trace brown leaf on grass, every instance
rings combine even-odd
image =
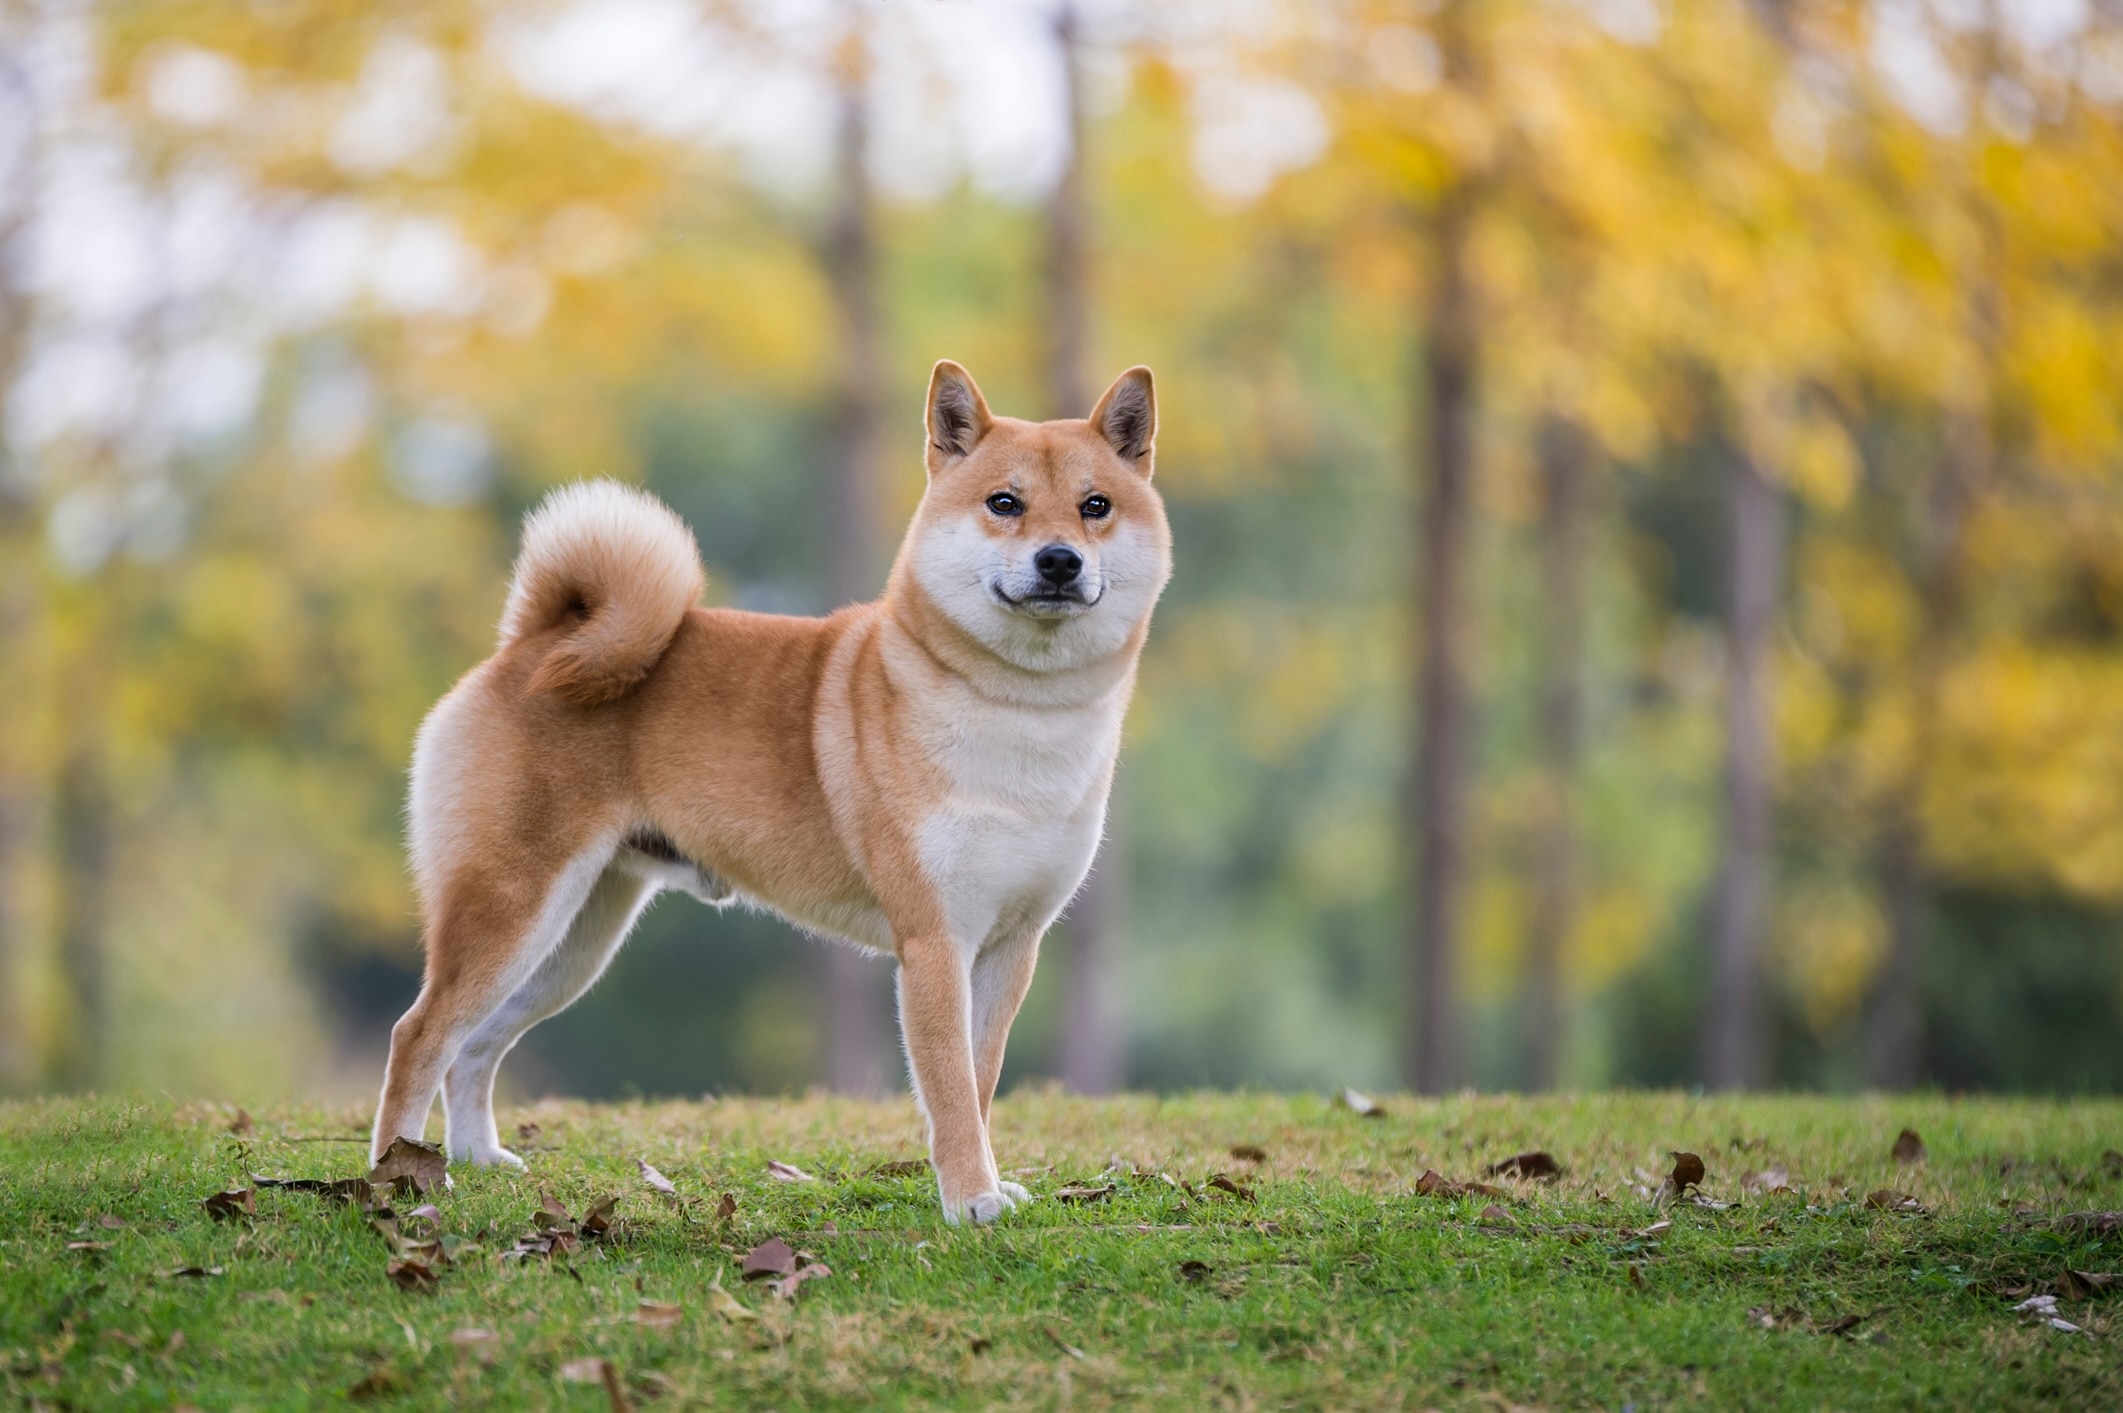
[[[128,1225],[125,1220],[113,1214],[101,1214],[97,1219],[97,1225],[107,1230],[116,1230],[125,1229]]]
[[[1924,1163],[1927,1157],[1926,1146],[1918,1133],[1913,1129],[1904,1127],[1900,1132],[1892,1147],[1892,1157],[1899,1164],[1908,1165]]]
[[[1426,1169],[1414,1186],[1415,1195],[1455,1198],[1473,1195],[1494,1198],[1504,1198],[1509,1195],[1502,1189],[1490,1184],[1453,1181],[1432,1170]]]
[[[442,1215],[438,1207],[433,1204],[420,1204],[406,1213],[406,1219],[411,1220],[422,1220],[440,1225]]]
[[[1054,1200],[1071,1205],[1080,1205],[1106,1200],[1117,1190],[1113,1184],[1069,1186],[1059,1189],[1053,1194]]]
[[[2066,1214],[2052,1219],[2046,1225],[2104,1236],[2123,1229],[2123,1211],[2085,1211]]]
[[[721,1197],[716,1209],[716,1219],[721,1222],[727,1222],[734,1217],[738,1207],[734,1194],[725,1192]]]
[[[767,1164],[768,1173],[774,1180],[790,1183],[808,1183],[816,1180],[812,1175],[793,1165],[775,1160]]]
[[[1673,1223],[1669,1220],[1663,1220],[1651,1224],[1645,1228],[1637,1230],[1633,1234],[1639,1238],[1648,1239],[1654,1239],[1669,1230]]]
[[[1922,1214],[1927,1210],[1915,1196],[1882,1187],[1868,1194],[1864,1204],[1868,1209],[1917,1214]]]
[[[1251,1202],[1255,1200],[1255,1192],[1253,1188],[1238,1183],[1225,1174],[1219,1173],[1210,1177],[1207,1181],[1207,1186],[1227,1193],[1244,1201]]]
[[[1790,1191],[1790,1175],[1788,1169],[1781,1165],[1775,1165],[1743,1180],[1741,1189],[1766,1194],[1772,1194]]]
[[[1816,1323],[1811,1326],[1813,1334],[1833,1336],[1845,1335],[1866,1319],[1867,1315],[1863,1313],[1847,1314],[1825,1322]]]
[[[644,1300],[637,1305],[634,1319],[637,1324],[646,1328],[669,1328],[679,1323],[683,1317],[683,1307],[676,1304]]]
[[[390,1261],[386,1268],[386,1275],[402,1290],[419,1294],[432,1294],[439,1285],[439,1279],[432,1267],[423,1261],[411,1258]]]
[[[2067,1268],[2059,1281],[2060,1293],[2073,1300],[2087,1300],[2116,1288],[2123,1279],[2117,1273],[2077,1271]]]
[[[832,1274],[830,1267],[820,1262],[810,1261],[791,1272],[769,1282],[768,1289],[777,1298],[793,1301],[802,1285],[811,1280],[828,1277]]]
[[[613,1211],[620,1199],[616,1194],[594,1200],[579,1222],[579,1229],[582,1235],[593,1239],[602,1238],[610,1233],[614,1225]]]
[[[352,1401],[365,1401],[398,1393],[405,1387],[405,1380],[391,1369],[378,1369],[349,1387],[345,1396]]]
[[[228,1125],[228,1131],[233,1135],[241,1137],[254,1133],[254,1124],[252,1118],[245,1109],[239,1107]]]
[[[677,1190],[672,1182],[656,1168],[643,1158],[637,1157],[637,1166],[641,1177],[645,1184],[659,1193],[670,1196],[677,1196]]]
[[[1229,1155],[1236,1160],[1252,1163],[1261,1163],[1266,1161],[1268,1155],[1262,1146],[1249,1143],[1244,1143],[1231,1146]]]
[[[217,1192],[202,1200],[202,1205],[213,1220],[219,1222],[235,1217],[249,1217],[255,1215],[255,1189],[247,1187]]]
[[[2099,1166],[2103,1175],[2110,1178],[2123,1178],[2123,1153],[2110,1148],[2102,1153],[2099,1160]]]
[[[1483,1209],[1480,1215],[1480,1220],[1484,1222],[1497,1223],[1508,1223],[1512,1220],[1510,1212],[1501,1205],[1491,1204]]]
[[[540,1210],[533,1214],[533,1219],[541,1225],[555,1224],[572,1228],[574,1222],[566,1207],[548,1192],[541,1190]]]
[[[534,1121],[526,1121],[518,1124],[515,1129],[515,1136],[519,1144],[527,1146],[531,1144],[541,1136],[542,1128],[540,1124]]]
[[[207,1267],[189,1265],[172,1269],[165,1273],[169,1278],[199,1279],[222,1276],[224,1268],[219,1266]]]
[[[366,1178],[358,1177],[335,1180],[311,1179],[277,1179],[251,1174],[254,1187],[309,1193],[335,1203],[353,1203],[365,1210],[373,1209],[377,1204],[374,1188]]]
[[[471,1359],[483,1365],[492,1365],[498,1353],[499,1337],[493,1330],[472,1327],[454,1330],[448,1338],[450,1343],[456,1350],[460,1360]]]
[[[1383,1117],[1385,1113],[1383,1106],[1369,1096],[1352,1088],[1345,1088],[1340,1095],[1341,1104],[1360,1117],[1372,1118]]]
[[[1661,1208],[1703,1180],[1706,1175],[1706,1168],[1700,1156],[1688,1152],[1674,1151],[1671,1155],[1675,1160],[1672,1170],[1664,1179],[1652,1199],[1654,1208]]]
[[[1206,1262],[1196,1259],[1190,1259],[1178,1263],[1177,1272],[1181,1280],[1197,1284],[1213,1272],[1213,1268]]]
[[[931,1163],[926,1159],[905,1159],[887,1162],[867,1169],[864,1175],[889,1178],[901,1178],[927,1175],[931,1170]]]
[[[1051,1326],[1043,1326],[1042,1331],[1058,1350],[1076,1360],[1083,1360],[1086,1356],[1083,1350],[1066,1342]]]
[[[745,1258],[742,1268],[743,1279],[751,1281],[774,1276],[787,1276],[796,1270],[796,1252],[780,1237],[772,1237],[754,1248]]]
[[[89,1240],[77,1240],[66,1243],[65,1249],[69,1251],[78,1252],[89,1254],[99,1253],[110,1249],[111,1243],[103,1241]]]
[[[1631,1261],[1627,1267],[1627,1277],[1631,1286],[1639,1290],[1644,1290],[1649,1287],[1640,1264]]]
[[[721,1285],[721,1271],[718,1270],[706,1292],[708,1309],[730,1323],[758,1321],[759,1317],[756,1312],[745,1306]]]
[[[393,1140],[367,1176],[368,1183],[375,1187],[388,1186],[401,1195],[423,1194],[439,1190],[447,1185],[447,1157],[441,1148],[404,1137]]]
[[[1550,1182],[1557,1180],[1562,1174],[1561,1164],[1547,1151],[1534,1150],[1517,1154],[1490,1165],[1484,1172],[1489,1176],[1508,1176]]]

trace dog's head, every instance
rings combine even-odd
[[[957,626],[998,656],[1030,670],[1053,671],[1088,665],[1123,651],[1145,623],[1171,572],[1170,534],[1161,499],[1151,485],[1157,412],[1152,374],[1146,366],[1129,369],[1108,389],[1088,418],[1035,423],[993,416],[969,373],[946,359],[933,369],[926,405],[928,486],[906,543],[905,566],[928,599]]]

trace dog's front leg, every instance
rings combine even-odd
[[[920,936],[900,943],[898,989],[902,1029],[910,1062],[916,1098],[928,1122],[930,1151],[946,1221],[990,1222],[1015,1204],[1001,1189],[988,1144],[971,1043],[971,990],[969,969],[958,948],[945,936]]]
[[[1020,934],[1003,938],[979,954],[971,969],[972,1041],[983,1134],[988,1141],[987,1160],[990,1170],[1000,1172],[993,1155],[991,1106],[1003,1065],[1009,1031],[1030,987],[1037,959],[1041,934],[1033,929]],[[1001,1180],[997,1189],[1015,1202],[1027,1201],[1030,1194],[1019,1184]]]

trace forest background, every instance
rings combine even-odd
[[[967,363],[1001,412],[1076,416],[1124,365],[1154,365],[1179,566],[1144,659],[1107,846],[1089,890],[1051,937],[1008,1072],[1074,1086],[1911,1086],[2114,1092],[2123,1067],[2123,8],[2097,0],[1431,0],[1427,3],[828,0],[0,0],[0,1089],[143,1088],[249,1097],[368,1093],[420,962],[400,831],[405,763],[421,713],[489,648],[521,514],[551,485],[599,474],[649,485],[697,528],[716,604],[810,613],[873,594],[921,482],[919,396],[936,357]],[[503,1085],[593,1096],[900,1086],[883,968],[762,918],[666,899],[589,998],[527,1038]]]

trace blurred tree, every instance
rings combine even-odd
[[[868,6],[861,0],[842,0],[839,18],[842,29],[834,64],[837,105],[834,154],[835,201],[825,256],[837,315],[839,377],[836,390],[834,476],[828,496],[835,605],[871,600],[880,589],[877,540],[885,472],[881,421],[884,378],[877,308],[878,260],[870,179],[869,61]],[[884,1093],[888,974],[874,957],[833,942],[822,948],[828,1033],[827,1077],[835,1091],[866,1096]]]

